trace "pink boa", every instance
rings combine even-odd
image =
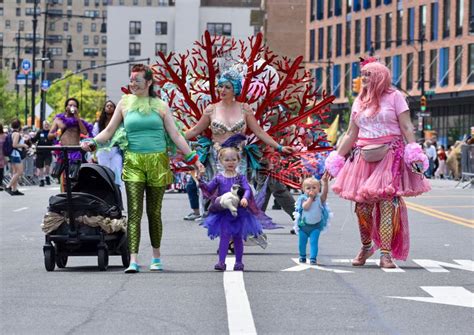
[[[404,160],[407,165],[410,166],[415,163],[422,163],[423,167],[423,171],[427,170],[429,166],[428,158],[427,157],[423,151],[420,145],[416,143],[410,143],[405,146],[404,155]]]
[[[344,165],[345,163],[345,159],[343,156],[339,155],[337,151],[332,151],[328,156],[325,161],[325,167],[332,177],[337,177],[337,176]]]

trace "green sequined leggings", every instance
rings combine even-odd
[[[149,225],[149,231],[152,248],[159,248],[161,243],[162,233],[162,227],[161,212],[163,196],[165,191],[165,187],[152,187],[148,186],[144,183],[138,182],[125,182],[127,198],[128,218],[127,230],[129,250],[132,255],[138,253],[140,240],[140,228],[143,211],[143,200],[145,189],[146,191],[146,209]]]

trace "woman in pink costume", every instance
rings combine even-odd
[[[402,94],[391,86],[391,77],[389,68],[372,59],[361,63],[362,91],[353,104],[349,128],[337,151],[332,152],[326,162],[327,171],[333,176],[337,178],[332,188],[334,192],[343,198],[356,202],[355,211],[358,218],[362,247],[359,253],[352,262],[352,266],[362,266],[377,248],[381,249],[380,266],[384,268],[395,268],[392,258],[406,260],[409,249],[409,237],[407,211],[402,197],[419,195],[430,190],[430,186],[421,173],[428,168],[428,161],[420,146],[416,143],[408,106]]]

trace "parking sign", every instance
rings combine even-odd
[[[30,72],[31,68],[31,62],[29,60],[25,59],[24,59],[21,64],[21,68],[22,68],[24,74],[28,74]]]

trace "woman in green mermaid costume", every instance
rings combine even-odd
[[[193,165],[197,171],[203,171],[204,167],[199,161],[197,154],[189,148],[185,140],[178,131],[175,125],[174,119],[165,102],[155,96],[153,89],[153,74],[149,67],[139,64],[132,67],[129,88],[133,94],[124,95],[118,104],[112,118],[107,127],[96,136],[81,143],[82,148],[87,151],[95,150],[98,144],[104,143],[111,139],[122,122],[126,133],[126,147],[122,177],[125,184],[127,197],[128,221],[127,231],[128,237],[128,243],[131,255],[130,266],[124,272],[129,273],[139,273],[138,256],[140,237],[140,224],[143,212],[143,198],[146,191],[146,208],[149,224],[149,231],[153,252],[153,256],[150,267],[152,271],[162,270],[160,247],[162,235],[162,227],[161,212],[163,197],[166,186],[172,182],[173,178],[169,165],[169,158],[167,152],[167,137],[183,152],[185,162],[189,165]]]

